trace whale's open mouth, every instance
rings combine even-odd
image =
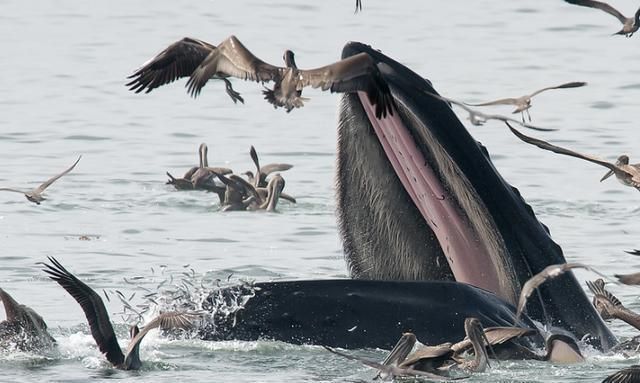
[[[411,280],[455,280],[488,290],[510,303],[516,302],[522,286],[529,278],[549,265],[566,262],[561,249],[551,238],[546,227],[539,222],[518,191],[503,179],[492,164],[486,149],[470,135],[447,103],[430,94],[437,94],[429,82],[401,64],[364,44],[348,43],[343,50],[343,57],[366,51],[375,60],[396,101],[393,115],[378,120],[366,94],[344,94],[341,100],[338,123],[337,193],[338,217],[345,255],[352,277],[364,279]],[[598,334],[606,347],[615,340],[592,307],[572,273],[568,273],[542,285],[528,301],[527,311],[531,318],[567,329],[579,338],[586,334]]]
[[[487,214],[481,214],[486,208],[470,187],[470,183],[433,137],[429,137],[429,131],[426,127],[418,132],[409,131],[401,119],[413,119],[413,127],[420,122],[398,98],[398,109],[394,115],[381,119],[375,118],[375,110],[368,100],[366,94],[360,92],[359,99],[386,156],[403,188],[431,231],[429,235],[437,239],[434,244],[439,246],[438,254],[442,253],[444,260],[456,281],[470,284],[490,291],[512,303],[516,303],[518,291],[514,291],[512,282],[515,276],[503,253],[505,247],[494,229],[495,225]],[[427,135],[418,142],[413,138],[416,134]]]

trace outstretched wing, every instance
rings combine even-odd
[[[622,23],[624,24],[626,20],[625,16],[617,10],[608,4],[603,2],[592,0],[564,0],[568,3],[576,5],[599,9],[605,12],[610,14],[618,19]]]
[[[370,102],[376,106],[376,118],[384,117],[388,114],[392,116],[395,103],[388,85],[383,78],[374,61],[368,54],[363,52],[326,66],[309,70],[300,70],[297,87],[299,91],[304,87],[309,86],[340,93],[362,91],[366,92]]]
[[[19,193],[24,194],[29,193],[26,191],[22,191],[17,189],[9,188],[0,188],[0,191],[7,191]]]
[[[517,105],[519,100],[515,98],[502,98],[504,99],[499,99],[487,102],[474,104],[469,103],[465,103],[466,105],[473,106],[481,106],[502,105]]]
[[[601,299],[605,300],[614,306],[621,307],[623,306],[620,300],[615,296],[607,290],[605,288],[603,279],[599,279],[594,282],[588,281],[586,283],[590,291],[594,294],[597,299]]]
[[[217,47],[202,40],[186,37],[174,43],[144,64],[130,76],[132,80],[125,85],[131,90],[139,93],[144,90],[148,93],[154,89],[172,82],[180,78],[190,76],[202,62]]]
[[[127,355],[130,354],[133,349],[139,347],[140,343],[150,330],[157,328],[160,328],[164,330],[177,329],[182,329],[187,330],[192,328],[194,324],[194,321],[200,314],[189,312],[184,312],[172,311],[160,314],[147,324],[131,341],[127,349]]]
[[[621,370],[616,372],[604,379],[602,383],[632,383],[640,381],[640,365],[632,365],[631,367],[627,368]]]
[[[542,140],[527,136],[511,126],[508,122],[504,121],[515,136],[525,142],[531,144],[543,149],[551,151],[555,153],[566,155],[585,160],[605,167],[617,173],[623,173],[631,177],[634,175],[610,162],[606,161],[594,156],[586,155],[554,145]]]
[[[78,163],[82,157],[82,155],[80,155],[74,164],[61,173],[57,175],[52,177],[46,181],[36,188],[33,192],[35,194],[39,194],[41,193],[53,183],[60,178],[68,173],[73,170]]]
[[[187,84],[188,91],[193,97],[197,97],[210,78],[214,76],[221,77],[233,77],[245,80],[264,82],[272,81],[279,77],[284,68],[279,67],[266,63],[251,53],[236,37],[232,35],[220,44],[213,50],[207,56],[193,72]]]
[[[557,89],[562,89],[573,88],[582,87],[588,84],[585,82],[569,82],[558,86],[547,87],[536,91],[529,95],[529,98],[531,98],[538,94],[548,90]]]
[[[55,281],[65,289],[80,305],[85,314],[91,330],[92,335],[100,350],[114,366],[121,365],[124,361],[124,356],[118,342],[107,312],[104,304],[100,296],[92,289],[69,272],[53,257],[47,257],[53,265],[43,264],[46,268],[42,270],[50,275],[48,276]]]

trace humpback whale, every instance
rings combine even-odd
[[[262,337],[296,343],[310,343],[349,348],[370,347],[392,347],[399,334],[410,330],[430,344],[445,342],[463,334],[463,317],[478,317],[484,326],[516,325],[513,308],[525,283],[548,266],[566,263],[562,250],[516,189],[503,179],[491,162],[487,149],[470,135],[447,103],[440,98],[430,82],[398,62],[362,43],[352,42],[344,47],[342,58],[365,53],[372,58],[391,91],[394,111],[381,117],[365,92],[344,93],[339,106],[337,162],[337,215],[346,260],[352,280],[279,282],[257,284],[259,291],[245,303],[244,309],[229,315],[231,319],[219,319],[203,331],[203,337],[209,339],[257,339]],[[572,272],[568,271],[535,290],[526,305],[526,322],[537,321],[547,328],[557,327],[606,351],[618,342],[590,303]],[[221,299],[213,293],[208,303]]]

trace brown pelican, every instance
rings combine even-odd
[[[474,358],[469,360],[457,358],[450,342],[435,346],[421,346],[414,352],[409,354],[416,341],[415,335],[410,333],[403,334],[394,348],[382,363],[378,363],[355,357],[339,352],[328,347],[324,347],[331,352],[363,363],[380,371],[379,376],[384,378],[393,377],[427,376],[431,379],[442,380],[447,378],[441,374],[454,367],[467,372],[484,372],[489,364],[484,341],[487,340],[480,322],[477,318],[465,318],[465,330],[470,344],[474,351]],[[422,375],[425,373],[434,375]]]
[[[600,181],[607,179],[611,174],[615,174],[616,178],[624,185],[633,187],[640,191],[640,164],[629,164],[629,157],[625,155],[620,156],[615,164],[593,156],[581,154],[577,152],[554,145],[542,140],[527,136],[523,134],[514,128],[507,122],[505,122],[512,132],[523,141],[549,151],[582,159],[587,161],[592,162],[607,168],[610,170]]]
[[[614,274],[615,277],[622,283],[628,285],[640,285],[640,273],[631,273],[629,274]]]
[[[620,370],[605,378],[601,383],[636,383],[640,381],[640,365],[632,365],[632,366]]]
[[[66,290],[80,305],[85,314],[91,330],[92,335],[100,350],[114,367],[126,370],[138,370],[141,366],[139,351],[140,343],[149,331],[154,328],[169,329],[177,328],[182,329],[189,329],[193,327],[193,321],[198,314],[185,312],[164,312],[151,321],[140,331],[137,326],[132,326],[130,330],[131,341],[125,355],[119,345],[105,306],[100,296],[92,289],[64,268],[55,258],[49,257],[49,261],[53,264],[42,264],[47,268],[43,269],[49,276]]]
[[[48,333],[46,324],[42,317],[32,309],[15,301],[6,291],[0,288],[0,298],[4,307],[6,319],[0,323],[0,349],[5,350],[13,348],[23,351],[40,350],[50,348],[54,346],[56,342],[54,338]]]
[[[278,171],[285,171],[291,169],[294,165],[283,163],[273,163],[265,165],[261,167],[259,161],[257,153],[253,145],[252,145],[250,149],[250,155],[254,164],[256,168],[256,176],[251,171],[247,171],[243,174],[246,174],[249,180],[256,188],[261,187],[267,187],[267,176],[272,173]]]
[[[147,94],[154,89],[166,84],[170,83],[180,78],[190,76],[194,71],[210,53],[214,51],[216,47],[204,41],[187,37],[172,44],[153,58],[148,61],[139,69],[127,78],[134,78],[125,86],[129,86],[132,91],[139,93],[145,89]],[[238,101],[244,104],[244,99],[233,89],[230,81],[222,76],[215,79],[224,81],[227,93],[234,103]]]
[[[266,189],[268,193],[266,199],[259,207],[267,211],[275,211],[277,204],[279,200],[282,195],[282,191],[285,186],[285,182],[281,175],[277,173],[270,179]]]
[[[11,188],[0,188],[0,191],[8,191],[20,193],[25,195],[28,200],[37,204],[38,205],[46,199],[42,194],[46,189],[58,179],[72,171],[80,160],[82,156],[80,155],[74,164],[64,171],[63,172],[52,177],[34,189],[29,191],[24,191]]]
[[[275,83],[269,101],[288,110],[303,106],[301,92],[304,87],[310,86],[333,92],[349,92],[364,91],[376,108],[376,116],[380,118],[392,114],[393,98],[373,59],[368,54],[359,54],[320,68],[309,70],[298,69],[293,61],[287,61],[287,67],[279,67],[266,63],[255,56],[234,36],[230,36],[216,47],[208,43],[190,38],[183,39],[171,45],[131,75],[132,81],[127,84],[133,90],[140,93],[144,88],[148,91],[182,77],[190,76],[187,84],[188,92],[195,98],[210,79],[222,79],[232,77],[264,83],[272,81]],[[284,55],[287,60],[293,59],[293,54],[289,52]]]
[[[555,278],[572,269],[577,268],[581,268],[586,269],[601,275],[601,273],[589,266],[581,263],[563,263],[565,264],[549,265],[540,272],[529,279],[523,286],[520,295],[517,307],[516,317],[519,318],[526,306],[527,300],[539,286],[548,280]]]
[[[541,128],[534,126],[523,121],[521,122],[517,120],[501,115],[487,114],[480,112],[469,107],[463,103],[450,98],[449,98],[431,93],[427,93],[436,98],[455,105],[465,110],[469,115],[469,119],[472,124],[476,126],[481,126],[485,123],[490,120],[497,120],[506,122],[509,121],[516,123],[524,127],[535,130],[542,131],[552,131],[556,129]]]
[[[626,17],[616,9],[607,3],[593,0],[564,0],[571,4],[593,8],[599,9],[617,18],[623,25],[622,29],[613,35],[625,35],[626,37],[630,37],[640,28],[640,7],[636,12],[633,18]]]
[[[478,104],[467,104],[473,106],[507,105],[515,105],[516,109],[511,113],[515,114],[521,112],[522,122],[524,122],[524,112],[526,111],[529,121],[531,121],[531,117],[528,110],[531,108],[531,98],[547,90],[558,89],[575,88],[585,86],[587,82],[569,82],[562,85],[542,88],[532,93],[515,98],[506,98]]]
[[[223,211],[231,211],[246,210],[249,208],[259,206],[264,202],[262,197],[250,183],[237,175],[232,174],[228,177],[221,174],[216,174],[217,176],[226,186],[223,202],[221,204]]]

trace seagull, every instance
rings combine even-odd
[[[303,106],[302,89],[308,86],[334,92],[351,92],[362,91],[366,92],[372,104],[376,105],[376,117],[381,118],[393,113],[394,100],[388,86],[378,69],[372,57],[365,53],[360,53],[329,65],[311,70],[298,69],[293,59],[293,52],[288,51],[284,54],[286,67],[279,67],[266,63],[255,56],[234,36],[230,36],[217,46],[192,38],[185,38],[172,44],[129,76],[132,80],[126,84],[132,91],[139,92],[143,90],[149,91],[183,77],[190,77],[186,85],[188,91],[193,97],[197,97],[209,79],[226,79],[230,77],[263,83],[274,81],[274,88],[267,90],[267,99],[277,107],[283,107],[289,111],[295,108]]]
[[[141,330],[135,325],[130,328],[131,341],[124,355],[119,345],[105,306],[100,296],[92,289],[69,272],[54,257],[47,257],[52,265],[42,263],[45,267],[44,271],[55,281],[65,289],[80,305],[85,314],[91,330],[92,335],[100,350],[114,367],[125,370],[138,370],[142,366],[139,354],[139,345],[148,332],[154,328],[169,329],[177,328],[182,329],[189,329],[193,327],[193,321],[199,314],[188,312],[166,312],[159,315],[151,321]]]
[[[617,18],[623,25],[622,29],[613,35],[624,35],[627,37],[631,37],[640,27],[640,7],[636,12],[633,18],[624,17],[624,15],[607,3],[593,0],[564,0],[568,3],[576,5],[599,9]]]
[[[557,264],[548,266],[525,282],[520,293],[516,314],[516,321],[519,320],[521,315],[525,308],[528,299],[538,287],[548,280],[555,278],[563,274],[567,271],[576,268],[581,268],[589,270],[599,275],[603,275],[601,273],[589,266],[581,263],[566,263],[562,264]]]
[[[525,142],[553,152],[578,158],[600,165],[610,170],[601,178],[600,182],[602,182],[614,173],[619,182],[626,186],[633,187],[640,191],[640,164],[629,164],[629,157],[625,155],[621,155],[615,164],[594,156],[586,155],[554,145],[542,140],[527,136],[514,128],[507,122],[505,121],[510,130],[519,138]]]
[[[485,114],[481,112],[474,110],[470,108],[463,103],[443,96],[432,93],[426,93],[432,96],[443,101],[453,104],[463,109],[469,113],[469,119],[471,123],[475,126],[481,126],[485,123],[490,120],[497,120],[505,122],[510,121],[518,124],[524,127],[535,130],[540,131],[554,131],[555,129],[542,128],[531,125],[527,123],[523,122],[507,117],[500,115],[493,115]]]
[[[0,191],[7,191],[20,193],[25,195],[28,200],[38,205],[46,199],[42,194],[46,189],[58,179],[72,171],[80,160],[82,156],[80,155],[74,164],[67,169],[61,173],[50,178],[36,188],[30,191],[26,191],[9,188],[0,188]]]
[[[502,105],[515,105],[516,109],[511,113],[515,114],[521,112],[522,122],[524,122],[524,112],[526,111],[529,121],[531,121],[531,117],[528,110],[531,108],[531,98],[547,90],[560,89],[583,87],[588,84],[585,82],[569,82],[561,85],[542,88],[532,93],[515,98],[506,98],[478,104],[466,104],[472,106],[479,106]]]

